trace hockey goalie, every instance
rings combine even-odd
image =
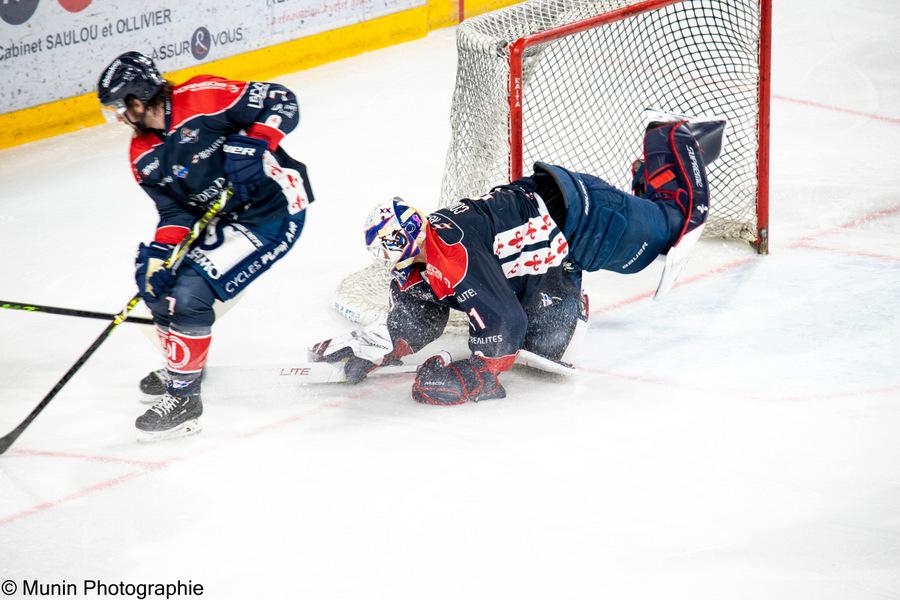
[[[399,198],[377,205],[368,217],[365,240],[371,254],[392,273],[388,318],[345,336],[320,342],[309,348],[312,361],[342,362],[347,381],[358,382],[379,367],[395,364],[402,358],[421,349],[442,335],[451,309],[464,312],[469,322],[469,357],[449,362],[438,355],[427,359],[417,370],[411,396],[418,402],[445,405],[500,398],[507,394],[498,377],[524,355],[531,366],[571,369],[574,352],[588,319],[588,299],[582,292],[582,272],[602,270],[632,275],[699,234],[706,220],[709,201],[704,155],[688,121],[655,123],[645,131],[643,159],[633,163],[632,194],[616,189],[597,176],[538,161],[531,175],[497,187],[479,199],[465,199],[426,216]]]

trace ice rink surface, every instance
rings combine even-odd
[[[299,93],[303,121],[284,146],[308,165],[317,197],[298,248],[258,282],[216,327],[204,395],[203,431],[199,436],[147,446],[135,443],[133,421],[141,411],[137,381],[160,360],[138,324],[122,324],[0,461],[0,580],[166,582],[201,582],[207,598],[414,599],[525,598],[900,599],[900,191],[900,3],[809,1],[776,2],[773,57],[771,254],[758,258],[746,244],[702,241],[679,285],[662,304],[649,299],[661,266],[629,278],[602,273],[586,276],[594,312],[577,378],[552,380],[518,368],[503,377],[508,399],[446,408],[418,405],[410,399],[410,375],[373,378],[359,386],[300,387],[277,371],[305,358],[306,345],[351,329],[329,306],[339,279],[368,261],[360,240],[363,220],[373,202],[398,194],[428,211],[436,206],[449,130],[448,118],[456,61],[452,28],[420,40],[277,79]],[[108,125],[0,152],[0,298],[115,313],[133,294],[132,261],[136,242],[152,237],[156,213],[128,173],[125,128]],[[0,435],[10,430],[29,412],[104,328],[102,321],[0,310]]]

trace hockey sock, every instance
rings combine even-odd
[[[167,342],[167,368],[169,379],[166,390],[171,394],[177,396],[185,396],[199,393],[200,389],[202,371],[206,360],[211,340],[211,335],[207,327],[194,334],[178,331],[173,328],[169,331]]]
[[[167,352],[169,332],[169,328],[161,326],[157,324],[154,328],[157,338],[159,348],[164,357],[167,356]]]

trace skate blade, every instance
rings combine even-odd
[[[143,443],[150,443],[172,439],[189,436],[199,433],[202,429],[198,419],[193,419],[183,423],[176,427],[168,430],[152,432],[137,430],[137,441]]]

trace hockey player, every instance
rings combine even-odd
[[[282,138],[296,127],[300,117],[297,101],[292,91],[275,83],[232,81],[209,75],[197,76],[178,86],[164,79],[153,62],[138,52],[124,52],[103,70],[98,83],[98,96],[107,116],[134,129],[130,150],[131,168],[136,181],[155,203],[159,217],[153,241],[139,244],[135,265],[136,282],[141,296],[153,314],[157,333],[166,355],[166,375],[158,381],[152,373],[142,381],[142,389],[164,382],[159,400],[136,421],[139,440],[153,440],[199,432],[199,418],[202,413],[201,376],[210,345],[214,302],[231,300],[290,250],[302,232],[307,204],[314,201],[304,165],[290,157],[280,146]],[[234,193],[177,270],[162,268],[174,246],[185,237],[196,220],[229,186]]]
[[[419,367],[411,393],[418,402],[444,405],[506,397],[498,375],[511,367],[521,349],[553,362],[568,362],[577,329],[587,321],[587,303],[581,292],[582,272],[601,269],[626,274],[637,273],[705,222],[708,208],[708,189],[704,160],[696,140],[685,122],[668,122],[647,130],[644,142],[644,158],[633,166],[633,195],[619,190],[595,176],[537,162],[532,175],[498,187],[476,200],[466,199],[430,214],[427,218],[398,198],[377,206],[368,218],[365,241],[375,257],[392,271],[391,304],[385,323],[377,323],[341,339],[324,340],[310,348],[312,360],[343,361],[348,381],[360,381],[371,371],[422,348],[442,334],[451,308],[468,315],[471,357],[446,364],[441,357],[431,357]]]

